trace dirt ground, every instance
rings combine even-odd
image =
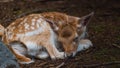
[[[67,62],[60,68],[120,68],[120,0],[57,0],[59,1],[51,0],[25,0],[27,1],[23,0],[21,1],[19,0],[16,1],[3,3],[1,1],[0,6],[0,24],[4,25],[6,27],[13,21],[17,18],[21,17],[22,16],[21,14],[25,13],[26,15],[32,13],[38,13],[50,11],[57,11],[66,13],[70,15],[77,16],[81,17],[82,16],[89,14],[91,12],[95,12],[95,14],[88,26],[89,39],[92,41],[94,46],[87,50],[80,52],[75,56],[77,57],[72,58]],[[48,58],[49,59],[43,60],[36,59],[35,63],[34,63],[27,65],[21,65],[20,64],[21,68],[54,68],[63,62],[65,60],[57,60],[53,61]],[[103,64],[108,62],[114,62],[112,63],[104,66],[100,65],[99,64]],[[115,62],[119,62],[119,65],[118,63],[114,63]],[[95,66],[97,64],[99,65]],[[38,10],[40,11],[37,11]],[[117,46],[114,46],[115,45]]]

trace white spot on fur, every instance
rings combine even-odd
[[[56,26],[55,30],[59,30],[58,26],[57,28]]]
[[[32,19],[32,22],[35,22],[36,20],[37,19]]]
[[[33,27],[35,24],[35,22],[32,22]]]
[[[47,27],[47,22],[45,21],[44,20],[41,24],[41,25],[38,29],[27,32],[23,34],[17,34],[18,37],[21,37],[24,36],[22,37],[26,36],[30,36],[34,35],[39,34],[45,30],[45,29],[49,27]],[[31,29],[34,29],[32,26]]]
[[[36,25],[38,29],[40,26],[37,22]]]
[[[29,29],[29,27],[30,25],[26,23],[24,25],[25,29]]]
[[[36,28],[32,26],[31,29],[35,29]]]
[[[39,23],[41,23],[43,21],[40,17],[37,21]]]
[[[25,28],[26,29],[28,30],[29,29],[29,25],[26,25]]]
[[[15,29],[15,27],[11,27],[14,29]]]

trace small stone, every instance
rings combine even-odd
[[[7,45],[4,45],[1,41],[0,43],[0,68],[20,68],[18,63],[15,57],[12,53],[6,46]]]

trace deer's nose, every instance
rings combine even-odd
[[[72,57],[72,53],[68,53],[66,54],[68,57]]]

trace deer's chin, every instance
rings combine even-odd
[[[66,56],[69,57],[75,57],[75,56],[77,52],[78,51],[75,51],[71,53],[66,53]]]
[[[67,56],[75,57],[75,55],[76,55],[78,51],[77,52],[78,47],[75,47],[74,50],[68,52],[67,50],[66,53]]]

